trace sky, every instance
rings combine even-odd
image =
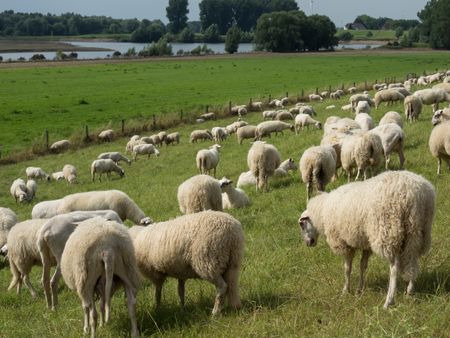
[[[167,22],[166,13],[167,0],[48,0],[0,0],[0,11],[11,10],[18,12],[35,12],[57,14],[72,12],[84,15],[103,15],[115,18],[161,19],[163,22]],[[313,12],[311,12],[310,0],[297,1],[298,5],[307,15],[314,14],[320,14],[329,16],[336,26],[341,27],[346,23],[351,22],[360,14],[366,14],[375,17],[388,17],[396,19],[417,19],[416,15],[426,4],[428,0],[313,0]],[[199,10],[198,5],[201,0],[189,0],[189,20],[199,20]]]

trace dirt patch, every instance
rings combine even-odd
[[[110,49],[91,47],[82,47],[73,45],[69,43],[58,41],[42,40],[38,39],[34,40],[28,39],[0,39],[0,53],[15,52],[49,52],[64,51],[68,52],[73,51],[109,51]]]

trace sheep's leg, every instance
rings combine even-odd
[[[388,170],[389,166],[390,158],[390,154],[386,154],[385,157],[385,169]]]
[[[135,290],[131,287],[129,283],[126,283],[125,287],[125,291],[127,299],[127,305],[131,323],[131,335],[133,338],[137,338],[139,335],[137,326],[136,313],[136,294]]]
[[[404,155],[403,150],[401,147],[398,151],[399,158],[400,164],[400,168],[403,169],[405,159]]]
[[[37,297],[36,296],[36,292],[31,283],[29,279],[29,278],[28,274],[23,274],[23,278],[22,279],[24,283],[27,287],[29,290],[32,297],[33,298]]]
[[[227,290],[227,285],[221,275],[211,282],[216,286],[216,292],[217,290],[214,307],[212,313],[213,316],[220,314],[225,298]]]
[[[438,157],[438,162],[437,175],[440,175],[441,169],[441,163],[442,161],[440,157]]]
[[[361,171],[361,168],[358,168],[357,170],[357,174],[355,180],[356,181],[358,181]]]
[[[185,280],[182,279],[178,279],[178,293],[180,301],[181,307],[184,307],[185,305]]]
[[[41,282],[43,286],[46,300],[48,309],[52,308],[51,290],[50,281],[50,258],[46,249],[44,248],[40,253],[43,268],[42,273]]]
[[[95,304],[92,300],[89,311],[90,319],[91,337],[94,338],[95,338],[96,334],[97,318],[97,313]]]
[[[363,250],[360,262],[360,281],[358,291],[359,293],[363,291],[365,286],[365,277],[366,271],[368,264],[369,259],[372,253],[371,250]]]
[[[89,334],[89,330],[90,324],[89,315],[90,305],[86,303],[83,301],[82,305],[84,316],[84,325],[83,329],[85,334]]]
[[[159,278],[155,279],[154,278],[155,290],[155,295],[156,305],[157,309],[159,307],[161,302],[162,288],[165,280],[165,276],[160,276]]]
[[[356,250],[350,249],[349,249],[344,258],[345,258],[344,266],[345,274],[345,280],[343,290],[343,294],[348,293],[350,289],[350,279],[352,268],[352,262],[354,257],[355,251]]]
[[[386,300],[384,306],[385,309],[394,304],[394,297],[396,289],[398,270],[399,272],[399,259],[400,258],[396,257],[390,262],[390,269],[389,286],[387,295]]]

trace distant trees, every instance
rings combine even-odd
[[[227,32],[225,42],[225,51],[228,53],[232,54],[238,51],[239,43],[241,39],[241,30],[235,25],[233,25]]]
[[[443,49],[450,49],[450,0],[430,0],[426,5],[424,9],[417,14],[422,21],[422,25],[420,27],[420,31],[425,40],[427,40],[432,48]]]
[[[403,28],[405,31],[418,26],[420,21],[416,20],[394,19],[383,17],[375,18],[367,15],[359,15],[354,21],[354,23],[360,23],[364,25],[367,29],[374,30],[389,29],[394,30],[399,27]]]
[[[205,31],[213,24],[217,25],[219,30],[219,34],[225,34],[232,24],[233,20],[233,8],[230,0],[204,0],[199,3],[200,13],[200,19],[203,31]]]
[[[169,0],[169,4],[166,8],[166,15],[169,21],[168,28],[169,31],[174,34],[178,34],[180,32],[186,27],[188,19],[187,14],[189,13],[188,6],[188,0]]]
[[[166,33],[166,29],[164,24],[162,21],[158,20],[151,21],[147,20],[143,20],[139,26],[131,35],[131,42],[155,42],[161,39]]]

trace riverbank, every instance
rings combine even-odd
[[[6,39],[2,38],[0,41],[0,53],[9,53],[32,52],[41,52],[45,51],[52,52],[63,51],[67,52],[76,51],[112,51],[111,49],[105,48],[96,47],[88,46],[77,46],[70,43],[65,42],[57,40],[25,39]]]

